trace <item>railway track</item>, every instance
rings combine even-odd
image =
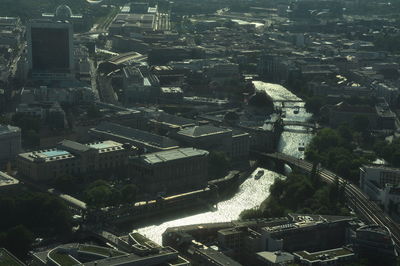
[[[375,202],[370,201],[364,193],[357,187],[353,184],[348,183],[345,179],[326,169],[320,168],[318,172],[321,178],[328,183],[334,183],[337,178],[340,184],[346,184],[345,191],[346,197],[350,204],[354,207],[356,212],[369,222],[375,224],[385,227],[391,234],[396,246],[397,250],[400,250],[400,226],[392,220]],[[262,155],[277,159],[296,166],[305,170],[311,173],[313,165],[309,162],[287,155],[279,153],[269,154],[262,153]]]

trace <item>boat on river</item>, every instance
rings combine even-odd
[[[263,176],[264,174],[264,170],[259,170],[256,174],[254,178],[257,180]]]

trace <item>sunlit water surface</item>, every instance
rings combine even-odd
[[[254,179],[254,174],[261,168],[259,168],[239,187],[239,191],[231,199],[217,203],[219,208],[215,211],[211,211],[189,216],[184,216],[178,219],[168,221],[155,225],[151,225],[137,229],[138,231],[154,241],[161,244],[162,233],[169,227],[202,223],[225,222],[238,219],[240,214],[243,210],[258,207],[269,194],[269,189],[276,178],[280,178],[283,176],[270,170],[266,170],[263,176],[257,180]],[[304,157],[304,152],[298,147],[306,146],[312,138],[312,134],[307,133],[283,132],[278,145],[278,151],[298,157]],[[254,84],[258,90],[264,90],[275,100],[301,100],[285,88],[279,85],[255,81]],[[286,103],[284,109],[286,112],[286,120],[295,121],[307,121],[311,118],[311,114],[307,113],[304,108],[304,103],[300,102]],[[275,103],[278,107],[281,103]],[[293,110],[298,110],[297,114]],[[290,127],[294,129],[299,127]]]

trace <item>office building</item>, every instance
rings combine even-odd
[[[58,144],[55,148],[42,150],[19,154],[17,158],[18,171],[20,175],[27,177],[36,181],[47,181],[68,174],[78,175],[90,172],[104,172],[108,170],[116,169],[121,167],[127,165],[129,156],[134,154],[136,149],[129,145],[123,144],[111,140],[84,144],[68,140],[64,140]]]
[[[383,196],[382,196],[384,188],[388,184],[396,186],[400,184],[400,169],[386,166],[382,165],[365,165],[360,168],[360,188],[373,200],[382,200]]]
[[[397,254],[394,243],[389,230],[385,228],[378,225],[368,225],[357,229],[356,231],[355,250],[361,258],[367,258],[372,266],[375,262],[375,265],[396,265],[396,260]]]
[[[353,218],[349,217],[333,216],[305,215],[297,215],[293,214],[291,218],[292,221],[288,223],[265,227],[261,229],[262,241],[265,246],[264,250],[271,251],[275,251],[284,250],[290,252],[301,250],[315,251],[334,248],[341,246],[346,242],[346,231],[349,223]]]
[[[204,150],[199,150],[192,148],[182,148],[166,151],[130,157],[129,173],[143,189],[150,193],[155,193],[162,192],[166,194],[204,188],[207,186],[208,174],[208,152]]]
[[[5,161],[12,160],[16,155],[20,153],[21,147],[21,130],[17,127],[6,125],[1,125],[0,123],[0,162]]]
[[[71,78],[74,70],[73,47],[73,34],[72,25],[67,21],[61,21],[53,22],[49,20],[33,20],[28,23],[27,31],[28,53],[28,60],[29,70],[33,78],[41,80],[59,80]]]
[[[343,247],[341,248],[337,248],[328,250],[324,250],[316,252],[300,251],[292,253],[298,261],[303,265],[311,266],[328,265],[345,265],[350,263],[355,259],[355,255],[353,251],[347,248]]]

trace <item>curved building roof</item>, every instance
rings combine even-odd
[[[60,19],[62,20],[71,18],[73,14],[71,8],[69,6],[65,5],[61,5],[57,7],[55,14],[56,18]]]

